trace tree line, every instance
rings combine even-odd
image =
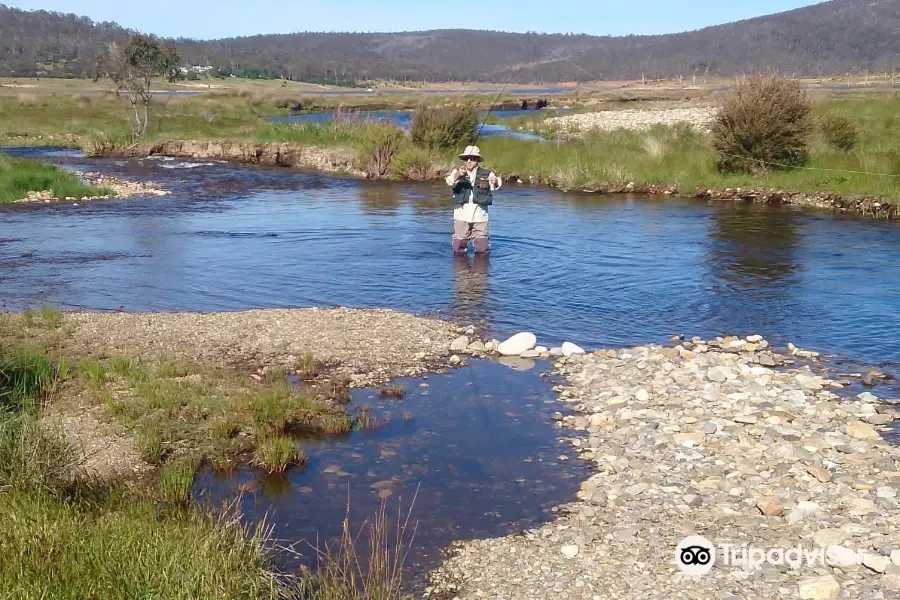
[[[883,0],[835,0],[779,14],[671,35],[607,37],[571,34],[508,33],[492,31],[444,30],[390,34],[358,33],[303,33],[255,36],[203,41],[189,39],[155,40],[175,48],[186,64],[211,65],[218,76],[236,75],[351,85],[374,79],[417,81],[484,81],[545,82],[733,75],[748,72],[774,70],[789,74],[819,75],[871,71],[892,71],[900,67],[900,2]],[[136,32],[108,22],[96,23],[85,17],[45,11],[25,11],[0,5],[0,75],[26,77],[102,77],[106,57],[126,46]]]

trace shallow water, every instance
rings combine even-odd
[[[660,342],[677,333],[705,336],[758,333],[772,339],[876,363],[900,361],[900,264],[893,260],[900,250],[900,225],[851,217],[838,217],[783,209],[669,199],[573,194],[507,183],[491,208],[492,254],[489,259],[455,259],[450,255],[451,209],[445,184],[403,184],[372,182],[280,169],[177,160],[88,160],[60,150],[23,151],[74,166],[169,184],[175,193],[164,198],[0,207],[3,223],[0,245],[0,307],[19,308],[47,301],[99,309],[152,310],[221,310],[322,305],[384,306],[417,312],[433,312],[485,323],[497,338],[522,329],[534,331],[545,346],[568,340],[590,347]]]
[[[315,564],[315,548],[322,548],[326,539],[333,545],[350,502],[351,527],[355,536],[362,530],[362,545],[369,543],[363,520],[372,517],[380,506],[379,492],[390,492],[387,504],[393,537],[399,513],[409,524],[403,545],[410,548],[408,565],[414,577],[409,583],[421,583],[427,570],[439,564],[441,549],[454,540],[505,534],[517,527],[533,527],[552,517],[551,507],[574,497],[587,469],[557,437],[550,416],[560,408],[550,382],[496,362],[481,360],[443,376],[395,381],[408,390],[402,400],[381,398],[377,390],[354,390],[350,411],[355,414],[360,405],[370,406],[370,415],[383,422],[389,414],[389,423],[375,430],[354,431],[344,438],[306,443],[305,450],[311,459],[305,468],[279,476],[250,468],[234,476],[203,472],[197,484],[201,501],[210,496],[218,505],[222,498],[235,497],[242,486],[250,486],[240,506],[251,519],[267,513],[275,525],[274,536],[288,544],[301,556],[282,556],[281,568]],[[544,360],[535,369],[549,369]]]
[[[532,330],[544,346],[569,340],[588,348],[665,342],[676,333],[704,336],[759,333],[778,344],[793,343],[831,355],[847,370],[876,365],[896,374],[900,351],[900,225],[784,209],[654,198],[573,194],[509,183],[498,193],[491,214],[493,252],[489,258],[453,258],[450,253],[451,212],[446,185],[377,183],[289,170],[173,159],[91,160],[61,149],[15,150],[73,167],[166,183],[175,193],[162,198],[0,207],[0,308],[16,310],[48,303],[102,310],[204,311],[315,306],[387,307],[481,323],[498,339],[520,330]],[[248,469],[231,479],[204,472],[197,492],[218,502],[248,482],[255,491],[242,501],[250,518],[272,510],[276,535],[310,559],[308,543],[338,534],[348,498],[354,527],[371,515],[378,501],[376,483],[394,479],[389,508],[406,510],[418,487],[413,519],[420,521],[414,544],[415,582],[438,560],[437,550],[452,539],[495,535],[548,518],[547,507],[572,499],[585,468],[575,460],[554,464],[563,451],[548,417],[555,396],[537,375],[545,363],[525,372],[488,361],[478,361],[449,375],[428,378],[428,389],[405,379],[408,395],[403,404],[366,397],[371,391],[357,390],[353,399],[393,412],[390,427],[309,445],[310,465],[279,480]],[[897,388],[880,385],[875,394],[892,396]]]

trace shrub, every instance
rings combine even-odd
[[[859,137],[859,132],[855,123],[846,117],[840,116],[826,116],[821,120],[820,125],[821,130],[826,142],[835,148],[844,151],[851,151],[855,146]]]
[[[392,161],[400,149],[405,137],[403,131],[391,123],[373,122],[367,124],[362,131],[361,139],[358,151],[358,160],[360,168],[366,172],[367,179],[380,179],[385,177],[389,172]]]
[[[433,162],[430,154],[428,150],[414,146],[406,146],[398,154],[392,164],[391,170],[394,177],[398,179],[423,180],[429,180],[436,173],[437,169]]]
[[[477,136],[476,127],[478,123],[476,112],[470,105],[450,105],[438,107],[422,106],[415,112],[411,127],[411,137],[414,144],[433,150],[458,147],[464,145],[474,143]]]
[[[795,166],[804,163],[808,154],[808,138],[811,130],[810,115],[810,102],[798,82],[773,76],[755,76],[742,81],[726,96],[721,111],[712,125],[713,145],[719,154],[717,165],[721,171],[759,172],[774,168]]]

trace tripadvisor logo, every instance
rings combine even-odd
[[[675,559],[676,563],[682,572],[691,575],[703,575],[709,572],[715,563],[716,553],[714,545],[703,536],[692,535],[685,538],[677,545],[675,552]]]

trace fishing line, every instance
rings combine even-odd
[[[472,144],[476,144],[481,134],[483,128],[495,105],[511,81],[527,63],[522,63],[507,80],[501,90],[497,95],[491,105],[480,126],[474,142]]]

